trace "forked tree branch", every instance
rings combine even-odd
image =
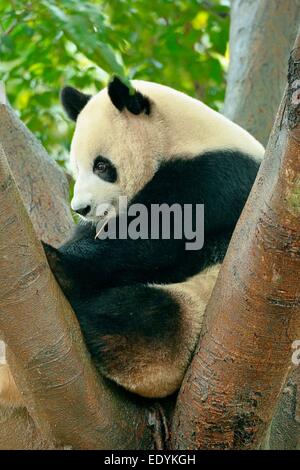
[[[291,73],[287,112],[283,102],[268,150],[268,155],[236,232],[208,311],[201,346],[188,373],[180,395],[173,425],[172,446],[183,448],[253,448],[258,446],[271,418],[278,395],[291,364],[291,342],[299,336],[299,288],[296,284],[295,272],[299,272],[299,161],[294,157],[299,155],[299,122],[290,123],[298,108],[291,103],[292,83],[299,78],[299,70],[296,65]],[[0,427],[4,424],[6,442],[1,441],[1,447],[44,448],[151,448],[152,442],[146,416],[147,408],[136,403],[124,393],[98,377],[90,363],[71,309],[53,278],[22,203],[2,151],[0,162],[0,326],[13,353],[8,358],[30,414],[24,410],[7,410],[6,415],[0,415]],[[17,160],[8,145],[5,150],[12,167]],[[23,194],[33,194],[25,188],[22,193],[29,214],[34,208]],[[47,210],[41,231],[47,234]],[[18,166],[13,173],[18,180]]]

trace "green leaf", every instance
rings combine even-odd
[[[106,84],[109,76],[116,74],[128,85],[128,77],[158,82],[175,88],[200,99],[213,108],[219,109],[224,98],[226,66],[228,62],[229,2],[224,0],[152,0],[151,4],[146,0],[32,0],[28,2],[21,0],[0,0],[0,75],[5,82],[8,99],[21,118],[42,141],[53,156],[61,161],[66,160],[73,127],[64,117],[58,100],[60,87],[68,83],[88,93],[98,92]]]
[[[103,42],[100,38],[103,33],[103,26],[102,24],[98,31],[93,31],[91,22],[89,17],[82,16],[77,13],[67,14],[53,2],[42,0],[42,3],[51,15],[52,17],[60,26],[67,38],[75,44],[80,52],[100,67],[112,74],[118,75],[123,82],[130,86],[129,80],[126,75],[124,65],[120,53],[116,53],[110,45]],[[100,16],[98,20],[102,20]]]

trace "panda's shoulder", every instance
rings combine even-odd
[[[193,156],[180,156],[176,158],[161,161],[157,171],[151,181],[143,188],[138,196],[138,199],[151,199],[153,203],[164,197],[167,199],[159,202],[195,202],[203,197],[206,199],[209,195],[213,195],[217,192],[238,191],[249,192],[256,176],[260,163],[255,157],[242,152],[238,150],[228,149],[220,149],[201,153]]]

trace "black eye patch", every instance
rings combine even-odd
[[[98,176],[105,181],[112,183],[114,183],[117,179],[117,171],[113,164],[110,161],[110,160],[102,156],[97,156],[93,164],[93,170],[94,174]]]

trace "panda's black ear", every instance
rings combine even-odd
[[[76,121],[78,115],[83,108],[87,103],[91,97],[91,95],[88,95],[81,92],[72,87],[68,86],[63,88],[60,95],[62,104],[67,114],[72,120]]]
[[[125,108],[129,110],[132,113],[136,115],[143,113],[150,115],[150,103],[149,99],[136,90],[131,93],[129,87],[122,82],[119,78],[115,76],[110,82],[108,86],[108,93],[111,100],[114,106],[120,111],[121,111]]]

